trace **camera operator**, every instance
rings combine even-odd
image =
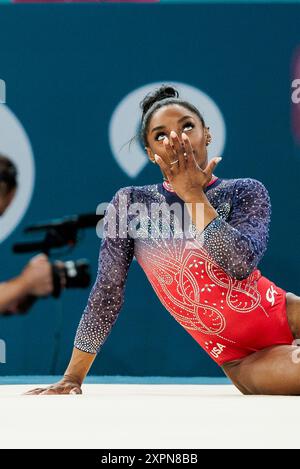
[[[19,312],[18,306],[28,297],[32,296],[37,297],[49,296],[53,290],[53,282],[51,266],[46,255],[40,254],[31,259],[20,274],[14,278],[0,283],[0,314],[5,313],[15,314]],[[0,216],[3,215],[15,196],[17,189],[17,173],[15,165],[6,157],[0,155]]]

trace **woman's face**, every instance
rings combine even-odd
[[[0,190],[0,216],[2,216],[8,207],[11,203],[15,195],[16,191],[15,189],[13,190],[12,190],[8,193],[4,195],[3,196]]]
[[[201,121],[197,115],[183,106],[176,104],[171,104],[158,109],[153,115],[149,123],[147,137],[148,146],[146,148],[149,158],[153,161],[155,161],[154,155],[155,153],[164,158],[165,152],[163,141],[166,137],[170,140],[170,133],[172,130],[176,132],[181,142],[183,141],[181,135],[183,131],[189,138],[194,152],[194,156],[199,166],[204,170],[207,165],[207,152],[206,145],[207,141],[210,136],[207,128],[203,126]]]

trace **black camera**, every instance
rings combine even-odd
[[[30,233],[45,231],[45,236],[43,240],[31,242],[14,244],[13,249],[13,253],[27,253],[36,251],[45,253],[48,257],[51,250],[68,246],[72,248],[78,243],[78,231],[85,228],[96,227],[97,224],[105,215],[85,214],[83,215],[77,215],[49,222],[28,227],[23,232]],[[52,263],[53,288],[52,297],[59,298],[64,288],[85,288],[89,287],[91,280],[90,268],[89,263],[85,258],[78,260],[71,260],[65,261],[57,260]],[[17,313],[26,313],[37,299],[37,297],[30,295],[25,298],[22,302],[18,304],[18,309]]]
[[[52,270],[54,290],[53,291],[52,296],[56,298],[60,296],[62,288],[87,288],[90,284],[91,277],[90,272],[90,267],[88,261],[84,259],[82,259],[75,261],[71,260],[63,262],[61,261],[57,261],[52,264]]]

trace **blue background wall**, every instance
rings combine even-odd
[[[262,181],[270,192],[273,209],[269,248],[260,267],[261,272],[283,288],[296,293],[300,292],[298,269],[300,258],[298,244],[300,227],[299,194],[300,147],[295,144],[291,129],[291,58],[300,41],[300,7],[296,5],[114,5],[17,6],[4,5],[0,7],[0,76],[8,85],[8,105],[22,122],[31,140],[36,164],[36,183],[33,198],[25,217],[14,232],[0,247],[0,280],[17,274],[29,257],[11,255],[11,244],[22,239],[22,228],[31,223],[78,212],[93,211],[100,201],[109,201],[118,187],[162,181],[159,169],[149,163],[135,180],[128,177],[113,160],[108,138],[108,124],[115,107],[123,97],[134,89],[151,82],[179,81],[199,88],[214,98],[221,108],[227,127],[227,140],[222,162],[215,174],[221,177],[252,177]],[[133,262],[128,278],[125,303],[115,327],[94,365],[91,373],[100,374],[190,376],[221,374],[220,370],[160,304],[138,265]],[[88,296],[87,290],[66,292],[61,301],[43,300],[36,304],[28,316],[0,320],[0,337],[7,342],[7,364],[0,366],[0,374],[44,374],[64,372],[71,352],[74,334]],[[71,257],[90,257],[95,277],[100,241],[92,230]],[[61,328],[60,355],[54,367],[53,362],[54,338],[57,328]]]

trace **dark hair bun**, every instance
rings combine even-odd
[[[179,94],[177,90],[171,86],[169,85],[162,85],[161,87],[147,94],[140,104],[141,107],[143,112],[144,116],[147,112],[155,102],[160,101],[167,98],[178,98]]]

